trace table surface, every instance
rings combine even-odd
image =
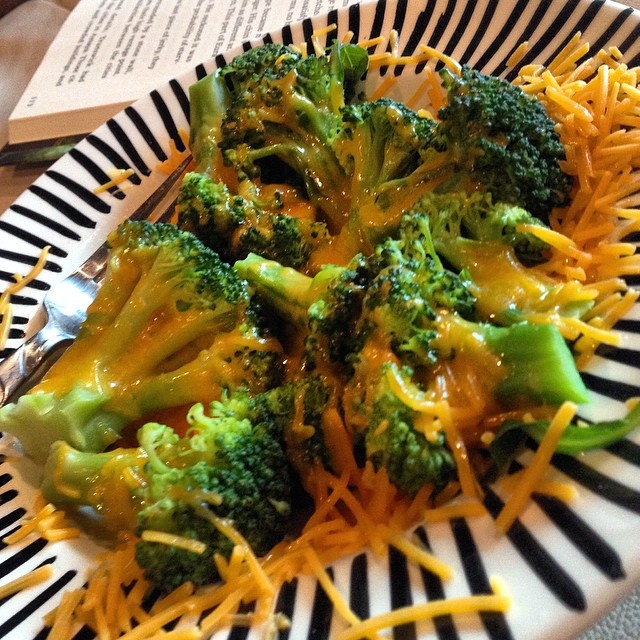
[[[0,148],[7,142],[6,119],[49,44],[77,0],[0,0]],[[640,586],[593,627],[579,636],[578,640],[638,640],[640,636]],[[0,212],[4,211],[41,173],[42,168],[20,168],[13,166],[1,166],[0,171]],[[640,10],[640,0],[624,0],[620,3]]]

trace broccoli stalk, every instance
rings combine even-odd
[[[282,538],[290,524],[292,494],[295,483],[284,448],[284,425],[293,420],[293,390],[287,386],[251,397],[245,389],[210,404],[208,413],[202,404],[195,404],[187,414],[189,430],[180,438],[171,427],[156,423],[147,423],[138,430],[138,447],[98,453],[78,451],[63,441],[55,443],[45,466],[42,493],[52,502],[90,506],[103,516],[106,527],[116,530],[124,525],[136,529],[139,534],[151,530],[190,539],[202,545],[200,551],[169,543],[142,540],[137,543],[136,557],[147,578],[163,591],[168,591],[186,581],[202,584],[211,583],[218,578],[214,557],[217,553],[229,558],[234,544],[216,527],[216,518],[229,519],[258,555],[264,554]]]
[[[145,466],[148,461],[147,453],[142,447],[130,448],[116,448],[103,452],[89,452],[80,450],[59,439],[51,445],[44,467],[41,491],[47,500],[59,505],[91,506],[99,511],[109,529],[115,531],[127,529],[134,530],[136,522],[136,510],[144,498],[143,480],[145,476]]]
[[[565,401],[580,403],[588,401],[587,390],[581,378],[570,350],[561,334],[554,325],[522,322],[505,327],[500,327],[487,323],[471,323],[455,316],[450,316],[445,323],[450,334],[442,346],[438,338],[434,341],[440,348],[440,353],[444,355],[447,349],[460,348],[452,345],[463,345],[462,350],[470,345],[470,337],[473,336],[473,348],[479,347],[477,339],[493,354],[500,357],[504,372],[494,389],[495,397],[507,406],[517,406],[526,401],[558,406]],[[461,332],[460,339],[451,341],[451,334],[455,334]],[[458,354],[452,353],[452,357],[463,355],[461,350]]]
[[[222,78],[216,74],[210,74],[189,87],[190,103],[190,139],[189,144],[197,170],[206,173],[212,173],[220,170],[222,166],[222,158],[218,145],[221,138],[221,128],[223,116],[230,104],[230,94]]]
[[[109,236],[110,252],[106,276],[76,340],[49,371],[42,381],[15,403],[0,409],[0,428],[19,437],[28,454],[40,462],[46,458],[50,444],[62,439],[80,450],[101,451],[117,439],[127,424],[154,411],[218,397],[224,389],[247,385],[257,390],[276,382],[280,348],[273,341],[263,340],[258,315],[250,300],[246,285],[233,269],[191,235],[167,224],[143,222],[126,222]],[[272,376],[264,380],[256,379],[251,369],[255,363],[261,372],[272,370]],[[271,360],[271,366],[264,367],[264,359]]]

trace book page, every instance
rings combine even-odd
[[[305,18],[352,4],[355,0],[227,0],[142,0],[135,2],[123,0],[81,0],[71,13],[9,118],[9,142],[17,143],[90,132],[120,110],[161,83],[241,43]]]

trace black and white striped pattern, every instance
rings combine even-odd
[[[382,1],[353,6],[291,26],[200,65],[148,95],[107,122],[52,167],[0,217],[0,290],[15,272],[25,272],[36,261],[43,245],[52,245],[44,272],[14,299],[16,313],[5,357],[21,343],[47,289],[84,259],[116,225],[164,179],[153,170],[168,155],[170,138],[182,150],[180,130],[189,131],[188,86],[243,50],[265,41],[309,42],[314,29],[337,23],[339,36],[351,30],[359,41],[398,30],[402,54],[410,54],[422,42],[485,71],[508,77],[507,60],[524,39],[531,44],[523,62],[549,62],[578,30],[596,48],[617,44],[630,65],[640,64],[640,15],[625,6],[601,0],[412,0]],[[581,498],[571,506],[539,495],[506,537],[496,536],[490,518],[460,519],[419,528],[416,533],[425,546],[454,567],[455,577],[447,583],[410,565],[398,551],[383,559],[367,554],[347,558],[330,568],[330,574],[356,614],[365,617],[408,604],[489,591],[489,577],[495,574],[504,577],[514,599],[512,612],[452,619],[448,617],[399,628],[392,633],[395,640],[487,638],[491,640],[536,640],[571,637],[593,621],[633,584],[640,582],[640,545],[636,542],[640,521],[640,440],[638,434],[606,450],[578,459],[557,455],[552,462],[558,476],[578,483]],[[57,603],[64,589],[83,584],[85,568],[98,547],[89,539],[52,544],[33,537],[0,551],[0,577],[5,581],[45,563],[53,563],[57,572],[49,582],[0,602],[0,637],[16,640],[47,637],[40,618]],[[601,349],[585,377],[594,397],[593,409],[586,409],[586,418],[599,419],[621,414],[625,398],[640,394],[640,310],[637,305],[619,327],[622,337],[621,349]],[[286,586],[279,595],[279,608],[292,618],[292,629],[280,632],[282,640],[325,640],[341,627],[323,590],[312,579],[301,577]],[[31,505],[39,473],[28,461],[3,459],[0,463],[0,536],[12,532]],[[134,170],[126,183],[97,196],[94,191],[114,168]],[[397,69],[401,98],[410,96],[418,68]],[[495,517],[503,501],[499,495],[487,490],[486,509]],[[221,635],[239,640],[248,632],[236,628]],[[85,629],[76,638],[93,637]],[[374,84],[381,79],[378,74],[367,81]]]

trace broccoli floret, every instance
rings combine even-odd
[[[436,362],[440,356],[433,346],[439,330],[435,323],[438,313],[444,311],[457,313],[464,318],[473,318],[475,311],[475,298],[470,291],[470,281],[464,276],[443,268],[437,256],[429,251],[428,240],[428,227],[421,228],[417,219],[407,215],[402,219],[399,238],[395,240],[389,239],[378,246],[369,261],[373,263],[375,276],[367,288],[363,310],[368,319],[366,325],[383,330],[394,353],[402,356],[406,363],[423,365]]]
[[[382,375],[372,406],[371,417],[364,434],[364,444],[367,458],[371,460],[375,468],[385,468],[393,484],[407,495],[414,496],[424,484],[433,483],[436,491],[444,487],[449,480],[454,480],[456,468],[454,458],[445,444],[445,439],[442,431],[435,433],[432,441],[428,441],[423,433],[416,429],[417,413],[400,399],[389,387],[387,377]],[[404,374],[410,379],[412,375],[411,369],[405,369]],[[396,366],[389,364],[383,368]]]
[[[247,51],[216,72],[216,76],[226,85],[227,95],[220,127],[211,134],[217,141],[226,165],[234,168],[238,181],[260,181],[265,166],[272,170],[274,164],[280,164],[287,182],[303,186],[311,201],[318,203],[333,225],[343,220],[345,203],[344,174],[330,147],[340,123],[339,110],[345,102],[346,85],[366,71],[367,53],[357,46],[334,43],[328,55],[310,55],[306,57],[283,45],[269,44]],[[207,80],[203,84],[203,92],[219,86]],[[202,96],[203,103],[215,102]],[[197,127],[193,137],[203,130]],[[200,100],[200,91],[193,95]]]
[[[475,306],[474,284],[464,271],[461,275],[446,268],[436,253],[429,229],[429,219],[418,212],[402,217],[397,238],[384,240],[370,256],[356,256],[347,267],[328,267],[313,278],[254,255],[235,264],[236,269],[278,314],[305,335],[310,352],[304,366],[337,375],[344,385],[340,405],[348,429],[357,442],[362,437],[373,464],[394,467],[393,475],[399,487],[412,493],[426,476],[435,482],[434,469],[441,469],[440,481],[446,482],[450,472],[446,454],[425,438],[409,437],[402,423],[417,428],[418,411],[413,411],[411,397],[437,405],[440,400],[452,400],[453,389],[441,386],[449,371],[480,370],[487,372],[479,382],[486,406],[498,412],[514,407],[527,407],[534,401],[557,405],[565,400],[586,401],[586,391],[566,342],[555,325],[521,322],[505,327],[477,320]],[[390,364],[409,376],[411,391],[405,392],[389,383]],[[404,455],[422,467],[401,475],[397,461]],[[401,453],[385,459],[380,452],[382,438],[389,437],[388,448]],[[397,414],[403,402],[407,407],[400,422]],[[394,427],[383,437],[384,428],[393,423]]]
[[[244,389],[211,404],[207,412],[202,404],[195,404],[187,413],[188,431],[180,438],[171,427],[156,423],[147,423],[138,430],[139,447],[99,453],[81,452],[63,442],[55,442],[45,468],[42,492],[52,502],[91,506],[103,515],[106,525],[116,530],[123,525],[135,528],[140,535],[145,531],[161,532],[192,540],[204,546],[198,551],[178,545],[141,539],[136,545],[136,558],[147,578],[165,592],[186,581],[202,584],[214,582],[218,577],[214,557],[217,553],[229,558],[234,544],[217,525],[220,519],[228,520],[246,540],[256,554],[263,555],[284,536],[291,522],[291,498],[295,481],[284,447],[284,425],[291,421],[293,394],[285,387],[251,396]]]
[[[365,455],[377,466],[384,466],[398,488],[411,496],[427,481],[442,486],[451,476],[450,454],[442,444],[428,443],[414,428],[415,413],[389,392],[382,392],[384,363],[396,357],[384,351],[387,347],[376,335],[376,321],[387,324],[392,313],[380,299],[389,282],[386,273],[376,280],[376,271],[385,271],[381,266],[382,259],[358,256],[346,267],[328,267],[313,278],[254,255],[235,264],[238,270],[292,327],[304,334],[306,343],[305,369],[326,372],[331,365],[339,366],[337,374],[346,384],[339,398],[329,395],[321,416],[325,415],[332,400],[340,412],[339,421],[347,427],[339,432],[345,439],[340,445],[355,460],[355,451],[364,441]],[[318,431],[320,413],[311,411],[311,416],[306,416],[303,424],[313,426],[294,431],[289,440],[289,454],[304,483],[306,478],[312,478],[315,463],[335,471],[341,463],[328,465],[324,431]],[[421,301],[410,311],[413,301],[400,295],[395,301],[405,314],[397,313],[395,327],[402,326],[403,338],[410,330],[410,315],[418,316],[423,308]],[[379,428],[382,421],[392,426],[384,436]],[[299,444],[299,434],[312,434]],[[403,461],[410,458],[412,463],[403,470]],[[376,289],[368,303],[367,295],[372,287]],[[378,299],[378,308],[374,310],[373,298]],[[396,338],[387,336],[388,342]],[[405,422],[397,422],[401,416]],[[331,450],[339,448],[335,443]]]
[[[324,223],[306,220],[283,214],[261,215],[255,223],[240,232],[238,242],[240,250],[234,257],[236,260],[245,257],[251,253],[255,253],[297,269],[304,269],[309,262],[314,250],[330,239]]]
[[[560,317],[580,317],[593,306],[594,293],[577,282],[558,282],[523,264],[543,260],[546,245],[532,234],[517,229],[519,224],[542,225],[521,207],[502,203],[493,203],[491,195],[479,193],[468,195],[464,192],[428,193],[415,203],[411,211],[424,224],[428,224],[435,249],[449,265],[468,274],[473,283],[472,290],[477,299],[476,306],[481,316],[502,324],[508,324],[526,319],[529,314],[546,313]]]
[[[249,126],[233,127],[230,116],[226,118],[222,128],[229,127],[228,136],[240,135],[241,141],[253,145],[254,139],[267,134],[265,123],[258,119],[273,116],[272,123],[295,128],[298,123],[320,138],[329,141],[334,131],[336,121],[335,117],[345,102],[345,94],[351,93],[351,88],[344,86],[355,84],[367,69],[367,53],[358,46],[334,42],[327,55],[313,55],[305,56],[285,45],[269,43],[250,50],[237,57],[217,73],[225,80],[233,98],[230,112],[247,118]],[[294,116],[294,122],[288,124],[281,117],[289,114]],[[227,141],[237,146],[238,138],[226,137]],[[250,108],[255,108],[260,111],[252,114]]]
[[[237,262],[234,267],[283,318],[308,332],[312,346],[318,350],[314,357],[331,359],[340,353],[346,370],[360,369],[368,375],[377,369],[362,364],[370,357],[379,358],[380,349],[388,350],[388,360],[429,372],[440,362],[465,355],[486,366],[495,357],[502,362],[500,373],[490,384],[494,394],[507,383],[498,383],[500,377],[511,382],[511,395],[557,403],[559,395],[566,394],[566,399],[585,400],[585,392],[568,347],[555,325],[542,326],[521,322],[507,328],[476,321],[476,286],[466,270],[459,273],[446,269],[433,249],[439,245],[431,239],[429,220],[420,210],[402,217],[397,239],[388,239],[378,245],[371,257],[356,256],[347,267],[328,267],[313,278],[256,256]],[[335,347],[331,350],[321,351],[328,338]],[[363,390],[371,385],[358,380],[354,385]],[[554,373],[560,377],[548,384]],[[377,381],[379,374],[374,372],[373,379]],[[346,334],[351,347],[347,348]],[[548,359],[556,361],[552,367]]]
[[[201,101],[225,109],[209,137],[217,141],[216,154],[224,159],[226,170],[214,172],[214,180],[223,180],[234,190],[255,202],[263,182],[284,182],[298,187],[315,207],[332,236],[333,261],[344,266],[355,252],[370,253],[378,242],[395,234],[401,217],[423,193],[461,191],[491,195],[493,200],[531,212],[531,219],[547,220],[552,207],[566,205],[573,182],[562,170],[564,150],[544,107],[515,84],[463,67],[459,76],[442,71],[446,105],[430,118],[388,97],[372,100],[352,99],[346,88],[345,76],[359,77],[366,69],[369,60],[361,48],[335,43],[325,55],[302,56],[285,45],[268,44],[246,52],[215,73],[219,81],[204,80],[202,91],[214,93]],[[531,237],[517,251],[529,261],[542,259],[542,246]],[[253,242],[250,251],[263,256],[278,240],[277,234],[257,234],[262,242]],[[208,130],[198,117],[192,136]],[[293,262],[275,258],[278,248],[269,257],[298,268]],[[220,83],[225,85],[226,100],[219,99]]]
[[[543,221],[547,222],[551,208],[567,204],[572,183],[570,177],[561,170],[561,163],[565,157],[563,147],[556,132],[554,123],[539,101],[508,81],[472,69],[465,65],[458,76],[443,68],[441,75],[446,92],[446,104],[439,112],[438,139],[453,166],[454,173],[466,176],[470,190],[477,188],[492,195],[494,200],[521,206]]]
[[[254,216],[254,206],[242,196],[231,194],[225,183],[215,182],[206,174],[195,172],[188,172],[183,179],[177,202],[177,224],[183,230],[193,233],[206,245],[218,253],[225,262],[233,253],[229,245],[234,234],[247,218]]]
[[[529,219],[547,221],[552,207],[567,204],[572,181],[560,168],[565,152],[554,129],[554,123],[539,102],[508,82],[464,67],[458,77],[445,70],[442,74],[447,104],[437,113],[437,118],[423,117],[403,104],[387,98],[347,105],[342,109],[342,125],[332,146],[348,176],[351,207],[349,225],[345,225],[345,233],[353,234],[355,228],[374,244],[394,233],[401,216],[424,193],[464,190],[469,194],[482,193],[491,195],[494,200],[517,206],[531,213]],[[539,258],[540,243],[530,238],[523,247]]]
[[[28,454],[38,460],[45,460],[50,444],[62,439],[83,451],[101,451],[118,438],[121,431],[129,423],[159,409],[215,399],[225,389],[248,386],[255,392],[277,382],[278,366],[273,367],[273,375],[263,380],[256,379],[250,369],[251,361],[271,360],[275,364],[280,358],[280,346],[272,340],[264,340],[251,307],[247,285],[232,268],[190,234],[179,230],[174,225],[139,222],[125,222],[109,236],[110,252],[107,271],[102,285],[76,340],[49,371],[42,381],[15,403],[0,409],[0,428],[19,437]]]
[[[381,239],[392,234],[396,228],[402,214],[422,193],[433,189],[431,174],[426,168],[423,157],[435,142],[436,121],[427,117],[422,117],[402,103],[388,98],[346,105],[342,110],[342,124],[333,144],[333,148],[348,178],[349,199],[351,203],[350,220],[344,228],[344,233],[353,234],[355,228],[359,229],[372,246]]]
[[[178,226],[182,229],[194,233],[203,243],[216,251],[226,261],[232,262],[245,257],[251,252],[301,270],[309,262],[312,252],[324,243],[329,242],[329,234],[324,223],[283,214],[278,211],[281,205],[278,192],[275,193],[275,201],[267,206],[262,202],[250,201],[240,195],[232,195],[225,183],[216,183],[208,175],[192,172],[185,176],[177,202]]]

